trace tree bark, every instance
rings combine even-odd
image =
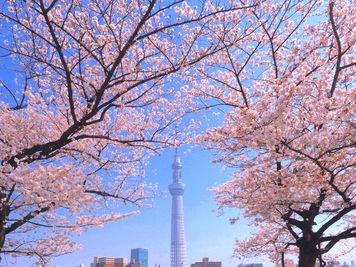
[[[1,192],[0,193],[0,202],[1,200],[0,207],[0,262],[1,260],[1,252],[5,242],[5,233],[6,227],[5,229],[7,217],[7,206],[5,202],[6,197],[7,197],[5,193]]]
[[[310,244],[307,244],[299,248],[299,258],[298,267],[315,267],[316,261],[318,256],[317,249]]]

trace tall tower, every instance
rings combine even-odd
[[[171,229],[171,267],[187,267],[186,248],[185,238],[184,221],[183,202],[183,198],[184,190],[185,186],[182,180],[181,174],[182,166],[181,160],[176,149],[174,161],[172,166],[173,170],[173,183],[169,185],[169,190],[172,196],[172,206]]]

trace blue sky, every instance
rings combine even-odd
[[[139,215],[108,224],[103,228],[92,229],[75,238],[82,245],[82,249],[72,254],[56,258],[50,266],[71,267],[77,266],[82,263],[87,267],[95,256],[130,257],[130,249],[140,247],[149,249],[149,267],[153,267],[157,262],[163,267],[170,267],[170,236],[171,198],[168,191],[168,186],[172,180],[172,166],[174,151],[170,149],[165,151],[162,155],[152,158],[147,170],[147,181],[159,183],[159,196],[152,200],[152,207],[142,209]],[[223,267],[234,267],[242,261],[232,258],[235,238],[243,238],[247,236],[249,231],[247,222],[243,220],[234,225],[229,225],[228,214],[219,217],[214,211],[216,208],[212,193],[208,190],[216,185],[228,180],[228,174],[221,171],[222,166],[211,164],[211,153],[194,148],[189,154],[182,149],[180,153],[182,157],[183,169],[183,179],[186,185],[186,189],[184,197],[185,221],[188,261],[189,265],[197,261],[201,261],[202,257],[208,257],[212,261],[223,261]],[[8,58],[2,58],[0,68],[9,86],[15,86],[13,80],[15,76],[10,68],[14,66]],[[8,256],[3,256],[3,260],[0,264],[0,267],[7,266],[26,267],[30,265],[27,258],[19,258],[15,261]],[[12,101],[4,91],[1,87],[1,100],[6,101]],[[261,262],[261,260],[245,260],[244,262],[256,261]],[[235,210],[232,214],[237,214]]]
[[[167,189],[172,179],[172,172],[173,150],[167,150],[162,156],[153,158],[147,172],[147,179],[154,182],[158,182],[161,195],[152,201],[153,207],[143,209],[140,215],[109,224],[104,229],[94,229],[82,235],[79,240],[83,243],[83,249],[77,253],[59,258],[54,261],[55,265],[70,267],[83,262],[85,266],[89,266],[90,261],[95,256],[129,257],[131,248],[141,247],[149,249],[149,267],[153,267],[155,263],[159,263],[163,267],[170,266],[170,232],[171,198]],[[226,180],[229,174],[221,172],[221,166],[212,165],[209,152],[205,152],[195,149],[189,153],[181,152],[183,167],[183,179],[186,185],[186,190],[184,196],[185,222],[188,260],[189,264],[198,261],[203,257],[208,257],[213,261],[223,261],[223,267],[229,267],[236,266],[240,261],[232,258],[235,237],[246,237],[248,233],[247,222],[243,221],[235,225],[230,225],[228,221],[228,214],[218,217],[214,210],[216,208],[210,188]]]
[[[92,229],[76,238],[84,246],[81,250],[69,255],[62,256],[54,260],[52,266],[73,267],[83,263],[85,267],[89,265],[94,256],[129,257],[131,248],[141,247],[149,249],[149,267],[153,267],[155,263],[159,263],[163,267],[170,267],[170,232],[171,198],[167,189],[172,179],[172,172],[173,150],[166,150],[161,156],[152,158],[147,171],[147,180],[159,183],[160,196],[152,200],[153,207],[142,209],[140,215],[124,219],[120,221],[108,224],[103,228]],[[201,257],[208,257],[212,261],[223,261],[223,267],[236,267],[241,261],[232,257],[235,238],[243,238],[248,236],[249,229],[245,220],[240,221],[231,226],[228,221],[229,215],[236,214],[236,210],[227,212],[224,216],[218,216],[214,211],[216,207],[210,188],[228,179],[228,173],[222,171],[221,166],[211,164],[210,152],[195,149],[188,153],[181,151],[183,167],[183,179],[186,185],[186,190],[184,196],[185,222],[188,260],[189,265],[197,261],[201,261]],[[11,259],[7,258],[8,266],[27,267],[29,263],[23,260],[18,260],[16,264],[11,264]],[[250,259],[243,262],[262,262],[261,259]]]
[[[100,229],[92,229],[76,238],[84,246],[81,250],[72,254],[60,257],[54,260],[51,266],[70,267],[77,266],[82,263],[87,267],[95,256],[129,257],[131,248],[141,247],[149,249],[149,267],[153,267],[155,263],[159,263],[163,267],[170,267],[170,232],[171,198],[167,189],[172,179],[172,171],[171,166],[173,159],[173,150],[167,150],[160,156],[152,159],[147,171],[147,181],[159,182],[159,189],[162,194],[152,201],[152,208],[146,208],[142,210],[140,215],[109,224]],[[200,261],[202,257],[208,257],[213,261],[223,261],[223,267],[235,267],[242,261],[232,257],[235,238],[242,239],[248,236],[250,230],[247,225],[247,221],[243,219],[239,221],[234,225],[229,224],[228,218],[237,214],[237,210],[228,211],[224,216],[219,216],[214,212],[216,208],[212,193],[208,190],[216,185],[228,180],[228,173],[221,172],[221,165],[212,165],[210,152],[195,149],[188,154],[181,151],[183,167],[183,179],[186,185],[186,189],[184,197],[185,221],[188,261],[189,265],[194,262]],[[24,259],[18,259],[15,264],[7,256],[0,266],[28,267],[29,263]],[[263,262],[266,267],[273,266],[265,260],[261,259],[247,259],[242,262]],[[6,75],[9,80],[13,78],[8,71]]]
[[[88,267],[94,256],[129,257],[131,248],[143,247],[149,249],[149,267],[154,267],[154,263],[159,263],[163,267],[170,267],[170,232],[171,198],[167,189],[172,180],[172,166],[174,150],[166,150],[161,156],[152,158],[147,170],[147,181],[159,182],[159,190],[160,196],[152,200],[153,207],[142,209],[140,215],[124,219],[120,221],[108,224],[103,228],[92,229],[76,238],[84,247],[75,253],[56,258],[50,266],[69,267],[75,267],[82,263]],[[243,218],[234,225],[229,224],[228,218],[239,213],[237,209],[228,211],[223,216],[219,216],[213,211],[217,208],[214,202],[213,194],[208,190],[216,185],[228,180],[229,176],[228,172],[222,172],[222,165],[215,165],[211,163],[211,152],[195,149],[188,153],[181,150],[183,169],[183,179],[186,185],[184,197],[185,221],[188,261],[189,265],[197,261],[201,261],[201,257],[208,257],[212,261],[223,261],[223,267],[236,267],[239,263],[262,262],[265,267],[269,267],[273,265],[265,259],[246,259],[242,261],[232,257],[235,239],[247,238],[251,229],[247,226],[248,222]],[[5,257],[0,267],[6,266],[29,267],[27,260],[19,258],[15,264],[9,257]],[[349,254],[342,259],[348,262],[355,260],[355,256]]]
[[[172,180],[172,166],[174,150],[166,150],[161,156],[152,158],[147,170],[147,180],[159,183],[159,196],[152,200],[152,207],[143,209],[139,215],[108,224],[103,228],[92,229],[75,239],[83,245],[82,249],[74,253],[56,258],[49,267],[73,267],[83,264],[88,267],[94,256],[105,257],[130,257],[130,249],[140,247],[149,249],[149,267],[153,267],[157,262],[163,267],[170,267],[170,232],[171,198],[167,189]],[[215,165],[211,163],[211,152],[194,149],[189,153],[181,151],[183,167],[183,179],[186,185],[184,197],[185,221],[188,261],[189,265],[197,261],[201,261],[202,257],[208,257],[212,261],[222,261],[222,267],[235,267],[240,263],[261,262],[266,267],[274,266],[267,260],[259,258],[240,260],[232,257],[235,239],[242,239],[248,237],[251,230],[248,226],[248,222],[243,218],[234,225],[229,224],[228,218],[239,213],[237,209],[227,210],[224,216],[217,216],[216,207],[213,196],[209,189],[229,179],[229,172],[222,172],[222,165]],[[29,267],[28,259],[21,258],[15,263],[6,256],[0,267],[6,266]],[[348,254],[341,262],[355,260],[355,256]]]

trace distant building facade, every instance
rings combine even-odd
[[[135,262],[135,260],[131,261],[127,266],[128,267],[143,267],[143,264],[141,264],[137,262]]]
[[[127,267],[128,262],[126,258],[122,258],[104,257],[94,257],[93,263],[90,264],[90,267]]]
[[[263,267],[263,264],[261,263],[253,263],[249,264],[239,264],[238,267]]]
[[[191,267],[222,267],[222,263],[220,262],[209,262],[209,259],[206,257],[205,256],[202,260],[202,262],[198,262],[191,264]]]
[[[148,267],[148,250],[146,249],[141,248],[137,248],[135,249],[131,249],[131,263],[138,263],[142,265],[144,267]]]

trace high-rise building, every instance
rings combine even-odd
[[[132,261],[126,266],[129,267],[143,267],[143,264],[137,263],[139,262]]]
[[[222,267],[222,263],[220,262],[209,262],[209,259],[206,257],[205,256],[202,260],[202,262],[197,262],[193,264],[191,264],[191,267]]]
[[[182,171],[182,165],[180,157],[176,149],[174,161],[172,166],[173,170],[173,183],[169,185],[169,190],[172,196],[172,206],[171,229],[171,267],[187,267],[186,248],[185,237],[184,222],[183,201],[183,197],[185,186],[182,180],[181,169]]]
[[[126,258],[122,258],[104,257],[94,257],[93,263],[90,264],[90,267],[127,267],[127,260]]]
[[[137,248],[135,249],[131,249],[131,262],[135,262],[140,264],[144,266],[142,267],[148,267],[148,250],[146,249],[141,248]]]

